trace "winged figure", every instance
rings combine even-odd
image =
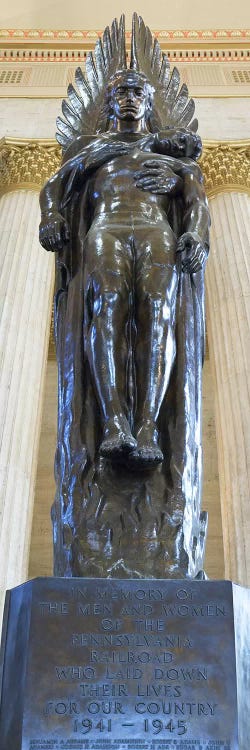
[[[196,161],[202,149],[194,113],[194,104],[175,67],[171,73],[168,59],[141,18],[134,14],[133,18],[130,63],[127,62],[124,17],[105,30],[94,51],[87,56],[85,74],[78,68],[75,75],[76,87],[70,85],[57,124],[57,138],[63,149],[62,166],[40,192],[41,211],[40,242],[46,250],[56,251],[55,328],[59,377],[58,438],[55,465],[57,488],[53,512],[55,549],[55,574],[71,576],[95,575],[104,576],[183,577],[197,575],[201,569],[207,516],[201,512],[201,375],[204,347],[204,269],[208,254],[209,213],[200,169]]]

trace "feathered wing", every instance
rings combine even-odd
[[[179,127],[187,128],[195,132],[198,127],[198,123],[196,119],[192,120],[195,109],[195,105],[193,99],[189,97],[187,85],[183,84],[180,89],[180,74],[175,66],[171,72],[168,58],[166,54],[161,52],[161,49],[157,39],[153,39],[152,35],[148,27],[144,23],[142,18],[135,13],[133,17],[131,51],[131,61],[130,66],[132,69],[139,70],[144,73],[155,90],[154,99],[154,110],[150,119],[151,130]]]
[[[90,135],[106,130],[105,98],[106,86],[110,78],[117,70],[126,68],[125,31],[125,18],[122,14],[119,25],[117,19],[113,20],[111,28],[107,27],[104,32],[102,39],[98,39],[93,52],[87,54],[85,75],[79,66],[75,73],[75,87],[70,83],[68,87],[68,100],[62,100],[62,117],[57,118],[57,130],[56,137],[64,152],[79,135]]]
[[[110,27],[106,27],[102,39],[98,39],[94,51],[87,54],[85,75],[79,66],[75,72],[75,87],[70,83],[68,87],[68,100],[62,100],[62,117],[57,117],[57,129],[56,137],[64,152],[79,135],[92,135],[106,130],[107,124],[107,116],[105,110],[105,97],[106,87],[111,76],[117,72],[126,69],[125,26],[125,18],[122,14],[119,24],[115,18]],[[163,53],[157,40],[153,38],[149,29],[144,23],[142,18],[135,13],[133,17],[130,68],[145,74],[149,82],[155,90],[153,111],[150,120],[150,127],[153,132],[159,129],[179,127],[187,128],[196,133],[198,125],[197,119],[193,119],[195,107],[194,101],[189,96],[186,84],[180,85],[180,74],[176,67],[170,73],[170,66],[167,55]]]

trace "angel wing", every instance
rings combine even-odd
[[[64,119],[58,116],[56,137],[64,152],[79,135],[90,135],[106,131],[108,124],[108,120],[105,104],[106,87],[111,77],[117,72],[127,69],[125,37],[125,18],[122,14],[119,24],[115,18],[110,28],[106,27],[102,39],[98,39],[94,52],[88,53],[86,60],[86,70],[84,75],[81,68],[77,68],[75,75],[76,88],[70,83],[68,87],[68,100],[62,100],[62,112]],[[179,127],[187,128],[195,132],[199,126],[196,119],[192,120],[195,108],[194,102],[189,96],[186,84],[180,85],[180,74],[176,67],[171,73],[167,55],[163,53],[157,40],[153,38],[149,28],[145,26],[142,18],[134,12],[132,27],[131,52],[130,68],[144,74],[155,91],[153,108],[149,123],[150,130],[154,132],[160,129]]]
[[[58,117],[56,122],[58,130],[55,135],[64,152],[79,135],[88,135],[105,131],[107,124],[107,116],[105,112],[105,96],[106,86],[111,76],[118,70],[126,68],[125,29],[125,18],[122,14],[119,24],[115,18],[110,28],[106,27],[102,40],[98,39],[94,52],[88,53],[86,60],[86,68],[85,75],[79,66],[75,73],[76,88],[70,83],[68,87],[68,101],[62,100],[62,113],[64,118]]]
[[[150,120],[151,129],[153,132],[159,129],[179,127],[187,128],[196,133],[198,126],[198,122],[196,119],[192,120],[195,109],[195,104],[193,99],[189,97],[188,89],[185,83],[180,87],[180,73],[175,66],[171,72],[168,58],[166,54],[161,52],[161,49],[157,39],[153,39],[152,35],[148,27],[144,23],[141,17],[134,12],[132,26],[131,55],[130,67],[136,70],[142,71],[147,77],[149,82],[155,89],[153,111]]]

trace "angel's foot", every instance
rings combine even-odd
[[[138,469],[143,468],[148,469],[153,468],[162,463],[164,457],[158,443],[159,437],[158,431],[154,422],[147,420],[138,428],[136,433],[137,445],[136,449],[129,455],[129,463]]]
[[[104,457],[110,459],[118,459],[134,450],[137,446],[137,442],[133,436],[132,436],[129,424],[126,418],[122,415],[108,420],[105,425],[104,434],[104,438],[100,446],[100,454]]]

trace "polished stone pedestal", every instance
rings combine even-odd
[[[226,581],[121,580],[41,578],[27,583],[7,593],[3,628],[1,660],[0,750],[149,750],[250,750],[246,739],[249,733],[247,703],[250,686],[249,673],[249,592]],[[242,728],[238,739],[238,721]]]

